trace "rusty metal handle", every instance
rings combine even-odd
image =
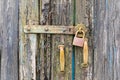
[[[62,71],[63,73],[64,69],[65,62],[64,51],[64,45],[59,45],[60,53],[60,71]]]

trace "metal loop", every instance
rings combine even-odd
[[[77,32],[76,30],[75,37],[77,37],[78,33],[78,32],[82,32],[83,34],[83,38],[85,38],[85,32],[82,30],[78,30]]]

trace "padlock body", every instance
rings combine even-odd
[[[84,38],[79,38],[75,36],[73,40],[73,45],[76,46],[83,47],[84,42]]]

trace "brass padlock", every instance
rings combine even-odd
[[[78,30],[75,35],[74,39],[73,40],[73,45],[76,46],[83,47],[84,42],[85,32],[82,30]],[[80,34],[83,36],[79,37],[78,38],[78,34],[79,32],[83,34]]]

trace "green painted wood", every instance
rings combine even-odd
[[[33,34],[24,34],[24,26],[28,24],[30,25],[37,24],[38,24],[38,0],[21,0],[19,4],[20,5],[19,24],[20,31],[19,33],[20,37],[19,48],[20,46],[19,51],[19,74],[20,80],[36,80],[36,61],[35,57],[36,59],[37,47],[37,35]]]
[[[18,0],[0,0],[0,56],[1,54],[0,61],[0,71],[1,69],[0,74],[0,80],[18,80]]]
[[[120,71],[119,73],[120,65],[120,28],[119,24],[120,20],[120,1],[118,0],[98,0],[100,1],[95,0],[94,9],[94,14],[95,12],[94,19],[94,23],[95,21],[94,28],[94,80],[120,80]]]

